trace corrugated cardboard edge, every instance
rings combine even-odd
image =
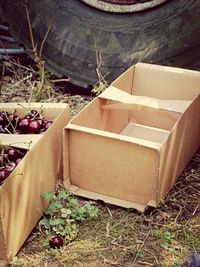
[[[73,130],[80,131],[88,133],[105,137],[118,140],[135,144],[147,147],[152,149],[159,150],[161,146],[161,144],[152,141],[146,140],[144,140],[134,137],[127,136],[116,133],[112,133],[100,130],[98,130],[82,126],[76,125],[70,122],[69,122],[65,128],[65,129],[69,129]]]
[[[68,188],[69,191],[75,195],[91,199],[98,201],[100,200],[110,204],[115,205],[126,208],[130,208],[135,209],[141,212],[144,212],[146,208],[146,205],[144,205],[119,199],[105,195],[100,194],[84,190],[76,186],[70,185]]]
[[[35,143],[39,141],[39,140],[42,136],[44,133],[42,134],[26,134],[28,135],[22,134],[17,135],[13,134],[0,134],[0,143],[3,145],[7,145],[15,147],[27,149],[31,149],[31,148]],[[16,140],[17,138],[17,142]]]
[[[3,229],[2,220],[0,216],[0,246],[1,256],[0,263],[5,261],[6,262],[8,258],[6,245],[4,237],[4,233]]]

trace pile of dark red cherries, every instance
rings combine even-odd
[[[0,111],[0,133],[11,134],[39,134],[44,132],[51,126],[52,122],[41,117],[38,111],[34,110],[31,110],[28,112],[23,116],[18,116],[14,114],[16,113],[9,113],[5,111]]]
[[[26,154],[26,150],[12,147],[10,146],[6,146],[0,145],[0,185],[3,183],[6,178],[8,178],[8,177],[17,166],[22,159],[25,155]]]
[[[19,116],[14,112],[10,113],[6,111],[0,111],[0,134],[40,134],[46,131],[51,125],[52,121],[44,119],[39,113],[38,111],[34,110],[30,110],[23,115]],[[19,163],[26,153],[26,150],[15,148],[10,146],[6,146],[0,145],[0,186],[8,176],[9,176]]]

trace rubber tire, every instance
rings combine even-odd
[[[68,76],[71,82],[78,85],[86,87],[95,84],[98,80],[96,58],[96,52],[101,55],[101,62],[99,69],[101,73],[109,83],[111,82],[129,67],[139,61],[172,66],[194,69],[200,69],[200,1],[194,0],[170,0],[159,6],[148,11],[129,14],[118,14],[102,12],[91,7],[78,0],[29,0],[29,10],[36,43],[39,47],[47,31],[50,24],[52,24],[50,32],[44,44],[43,53],[44,58],[49,69],[59,76]],[[14,34],[20,42],[24,43],[27,48],[31,49],[29,32],[24,5],[24,0],[7,0],[0,3],[1,9],[4,17],[11,26]]]

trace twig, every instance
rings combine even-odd
[[[67,82],[71,79],[67,78],[65,79],[56,79],[54,80],[55,79],[52,80],[51,78],[50,82],[54,83],[61,82]]]
[[[8,86],[8,90],[9,90],[15,87],[25,81],[31,78],[32,78],[32,74],[29,75],[21,80],[17,82],[13,85],[9,87]]]
[[[194,216],[200,205],[199,203],[198,203],[192,214],[192,216]]]
[[[159,264],[158,260],[154,254],[150,251],[146,249],[143,250],[145,251],[151,255],[151,257],[152,255],[154,259],[156,264],[157,264],[158,267],[159,265]]]
[[[110,234],[110,226],[109,221],[106,226],[106,237],[108,238]]]
[[[96,57],[96,62],[97,66],[96,70],[99,81],[99,84],[102,83],[106,86],[108,85],[105,79],[100,70],[101,68],[102,63],[102,59],[101,55],[102,51],[98,51],[97,45],[96,42],[95,35],[94,37],[94,42]]]
[[[28,102],[30,106],[30,102],[31,104],[33,94],[36,81],[32,82],[34,83],[32,85],[30,81],[27,82],[30,84],[31,88],[30,96]]]
[[[177,225],[177,221],[182,212],[182,207],[177,203],[178,208],[179,206],[179,211],[174,221]]]
[[[108,206],[106,204],[106,208],[111,218],[112,217],[113,217],[111,212]]]
[[[32,29],[30,16],[27,4],[28,2],[28,0],[25,0],[25,4],[24,5],[26,13],[27,21],[28,21],[28,25],[30,37],[32,48],[32,50],[34,54],[35,60],[37,59],[38,61],[38,57],[36,48],[34,40],[33,33]]]
[[[133,265],[135,263],[139,254],[143,248],[150,234],[151,230],[149,230],[146,236],[145,237],[145,238],[141,245],[137,251],[137,252],[133,261]]]
[[[49,26],[43,39],[40,47],[39,54],[39,59],[40,61],[42,57],[42,53],[44,45],[44,44],[47,38],[51,28],[52,24],[52,21]]]
[[[15,65],[15,66],[19,67],[28,71],[30,71],[36,74],[38,73],[32,68],[29,68],[21,65],[20,63],[16,63],[14,60],[10,59],[11,64]]]
[[[1,96],[2,92],[3,78],[5,73],[5,65],[3,65],[1,76],[0,85],[0,94]]]

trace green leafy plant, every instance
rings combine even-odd
[[[78,227],[80,223],[89,218],[94,218],[98,216],[98,208],[94,206],[89,203],[83,204],[74,197],[71,193],[65,191],[61,191],[57,193],[47,193],[43,194],[43,198],[50,204],[45,211],[42,219],[39,223],[39,230],[44,238],[42,241],[44,246],[48,245],[49,240],[56,236],[61,236],[64,240],[65,243],[69,242],[75,239],[78,233]]]
[[[12,266],[27,266],[28,264],[28,263],[25,259],[21,259],[16,256],[14,257],[13,257],[11,262]]]
[[[163,233],[163,237],[160,245],[162,245],[160,246],[166,249],[169,249],[170,246],[174,237],[174,233],[167,231]]]
[[[108,86],[106,83],[102,82],[97,82],[99,83],[95,84],[91,91],[96,95],[98,95],[102,93]]]

